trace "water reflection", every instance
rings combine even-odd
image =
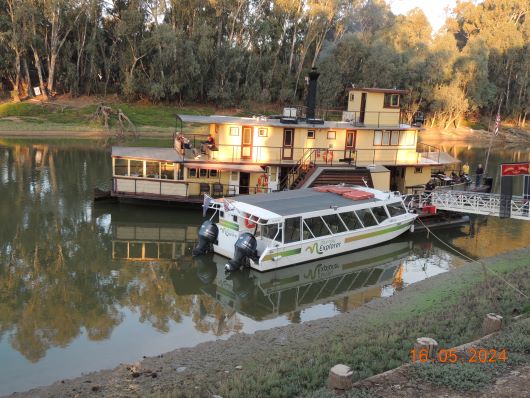
[[[109,183],[111,171],[108,153],[95,143],[74,146],[16,143],[0,143],[0,337],[0,395],[124,362],[217,338],[224,338],[241,331],[248,332],[323,317],[350,310],[376,297],[390,295],[411,283],[464,264],[464,260],[423,234],[413,234],[377,247],[342,256],[266,273],[248,271],[227,277],[222,268],[225,260],[215,255],[192,259],[191,253],[202,218],[200,212],[148,206],[114,205],[92,205],[92,188]],[[440,236],[468,256],[481,257],[529,245],[530,224],[522,221],[473,218],[471,225],[460,229],[440,232]]]

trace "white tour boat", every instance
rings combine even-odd
[[[243,266],[249,266],[259,271],[266,271],[311,261],[324,257],[333,256],[378,244],[392,239],[413,228],[413,224],[417,215],[407,211],[398,192],[384,192],[366,187],[324,186],[256,195],[247,195],[231,198],[211,199],[207,206],[216,211],[211,219],[204,222],[199,231],[199,243],[193,253],[197,255],[212,251],[230,259],[225,267],[226,271],[234,271]],[[216,224],[212,220],[217,214],[219,219]]]

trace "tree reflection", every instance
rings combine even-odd
[[[83,332],[93,341],[108,339],[115,327],[124,320],[123,309],[127,308],[138,314],[140,322],[147,322],[160,332],[169,332],[172,323],[180,323],[184,317],[189,317],[195,322],[197,330],[218,335],[242,329],[239,322],[227,322],[222,307],[211,298],[204,297],[199,290],[192,295],[176,293],[170,272],[190,264],[190,242],[179,242],[181,235],[196,237],[195,221],[163,227],[168,237],[171,257],[152,261],[140,261],[125,258],[113,259],[113,232],[127,221],[139,230],[146,230],[145,224],[139,215],[145,212],[128,209],[121,214],[117,212],[112,227],[98,220],[92,201],[92,189],[110,178],[111,172],[108,154],[97,147],[84,146],[79,148],[44,145],[7,144],[0,147],[0,216],[3,222],[0,232],[0,340],[8,338],[11,346],[33,363],[43,358],[50,347],[66,347]],[[167,222],[167,212],[150,212],[149,228],[156,228],[159,223]],[[207,313],[214,315],[203,316],[202,306]]]

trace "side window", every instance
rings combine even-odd
[[[276,237],[278,230],[278,224],[273,224],[271,225],[263,225],[262,228],[262,236],[266,238],[273,239],[277,241],[281,242],[281,233],[279,233]]]
[[[346,227],[344,225],[336,214],[331,214],[322,217],[325,222],[333,234],[339,233],[347,231]]]
[[[331,233],[324,222],[321,217],[317,216],[319,217],[315,217],[304,219],[304,222],[309,229],[312,233],[315,238],[330,235]],[[304,233],[304,237],[305,239],[305,235]]]
[[[372,214],[369,209],[368,209],[357,210],[357,214],[365,227],[369,227],[372,226],[377,225],[377,222]]]
[[[387,208],[389,212],[392,217],[398,216],[404,214],[408,213],[407,212],[402,203],[396,203],[388,205],[387,204]]]
[[[363,227],[356,215],[355,212],[352,211],[348,212],[340,213],[340,217],[344,222],[350,231],[351,230],[355,230]]]
[[[127,176],[128,174],[128,159],[119,158],[115,158],[114,161],[115,161],[114,174],[115,175]]]
[[[375,207],[371,209],[373,214],[378,222],[379,223],[380,223],[387,219],[388,217],[384,207],[382,206],[378,207]]]
[[[285,229],[284,227],[285,235],[285,239],[284,243],[288,243],[300,241],[300,231],[301,217],[294,217],[285,219]]]

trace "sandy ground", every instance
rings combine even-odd
[[[213,385],[229,373],[238,371],[237,367],[254,354],[282,350],[288,345],[295,348],[300,343],[343,328],[359,323],[365,318],[383,310],[392,311],[414,304],[418,293],[427,292],[438,284],[458,280],[464,272],[483,272],[479,264],[474,263],[447,273],[439,275],[417,283],[391,297],[377,299],[349,313],[340,314],[333,317],[261,331],[251,334],[237,334],[228,339],[199,344],[195,347],[178,349],[160,356],[144,358],[141,362],[134,364],[123,364],[111,370],[104,370],[84,375],[75,379],[59,381],[49,386],[11,395],[11,397],[143,397],[154,393],[177,390],[188,396],[210,396],[213,392],[208,391],[204,386]],[[512,256],[530,255],[530,248],[511,253],[507,253],[485,261],[490,264],[499,259],[508,259]]]

